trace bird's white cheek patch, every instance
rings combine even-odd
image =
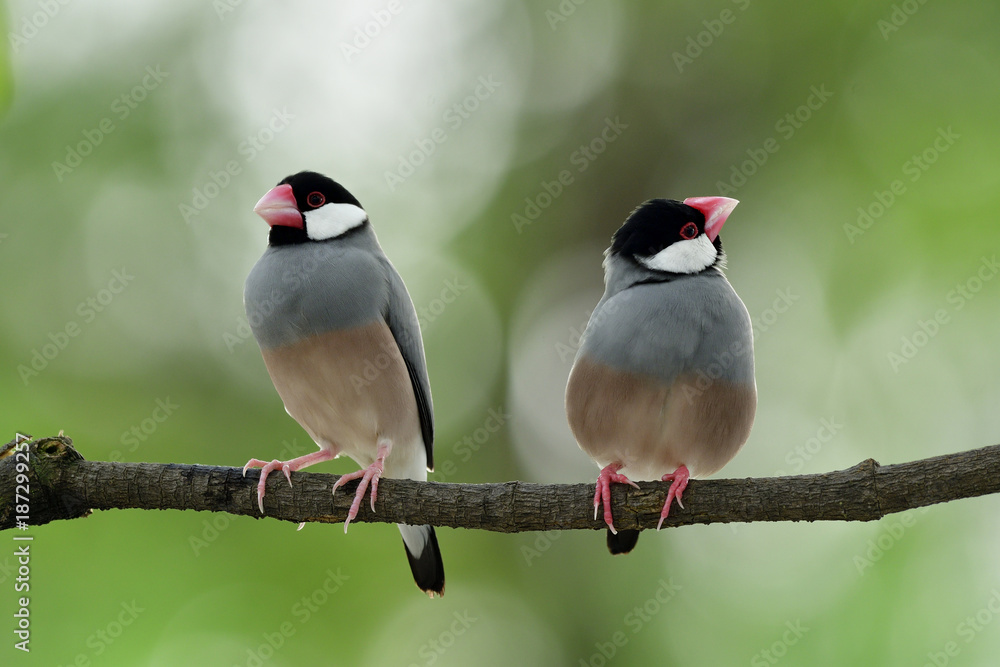
[[[678,273],[694,273],[704,270],[713,264],[717,258],[716,248],[706,235],[702,234],[693,239],[676,242],[650,257],[639,257],[639,261],[649,269]]]
[[[365,222],[367,215],[363,209],[350,204],[340,204],[332,203],[304,213],[308,237],[315,241],[323,240],[340,236],[349,230],[359,226]]]

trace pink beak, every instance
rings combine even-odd
[[[305,228],[303,218],[298,209],[291,184],[283,184],[275,187],[269,191],[258,201],[253,210],[265,220],[271,227],[278,226],[284,226],[301,229]]]
[[[705,233],[713,244],[729,215],[739,202],[731,198],[716,196],[714,197],[694,197],[685,199],[683,203],[702,212],[705,218]]]

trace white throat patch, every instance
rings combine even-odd
[[[704,233],[693,239],[677,241],[651,257],[638,257],[637,259],[646,267],[654,270],[678,273],[697,273],[709,267],[716,261],[718,254],[714,245]]]
[[[331,203],[314,210],[308,211],[303,214],[305,220],[308,237],[313,240],[320,241],[340,236],[349,230],[359,226],[367,220],[368,216],[364,210],[351,204],[343,204]]]

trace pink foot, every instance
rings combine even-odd
[[[657,531],[661,528],[663,521],[668,517],[671,503],[675,498],[679,507],[684,508],[682,501],[682,493],[686,488],[690,476],[689,471],[686,466],[682,465],[676,469],[674,473],[667,474],[662,477],[662,481],[671,481],[672,483],[669,489],[665,503],[661,512],[661,517],[657,527]]]
[[[344,524],[344,529],[346,534],[350,522],[356,517],[367,488],[371,484],[371,507],[374,512],[379,480],[383,473],[384,461],[392,447],[387,441],[380,441],[377,452],[377,457],[371,465],[364,469],[341,476],[333,486],[334,495],[337,488],[349,481],[360,478],[361,482],[359,484],[353,501]]]
[[[258,487],[258,501],[260,512],[264,514],[263,501],[267,476],[276,469],[281,469],[291,487],[290,472],[299,470],[316,463],[332,459],[334,456],[332,451],[325,449],[284,462],[275,459],[270,462],[252,459],[242,468],[244,478],[249,468],[261,468],[261,472]]]
[[[612,533],[617,534],[617,530],[613,526],[611,507],[611,492],[610,487],[611,483],[625,483],[639,489],[639,486],[618,472],[624,465],[620,463],[612,463],[602,469],[597,480],[594,501],[594,518],[597,519],[598,509],[602,502],[604,507],[604,519]]]

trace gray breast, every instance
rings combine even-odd
[[[650,376],[669,383],[681,374],[702,372],[716,379],[752,385],[754,381],[752,327],[745,307],[722,273],[713,271],[668,282],[635,285],[614,294],[606,293],[591,317],[579,352],[619,370]]]
[[[288,345],[307,337],[333,330],[354,328],[373,322],[384,313],[388,300],[386,273],[377,255],[361,243],[338,240],[333,242],[270,246],[250,272],[245,285],[244,302],[249,323],[259,345],[265,349]]]

